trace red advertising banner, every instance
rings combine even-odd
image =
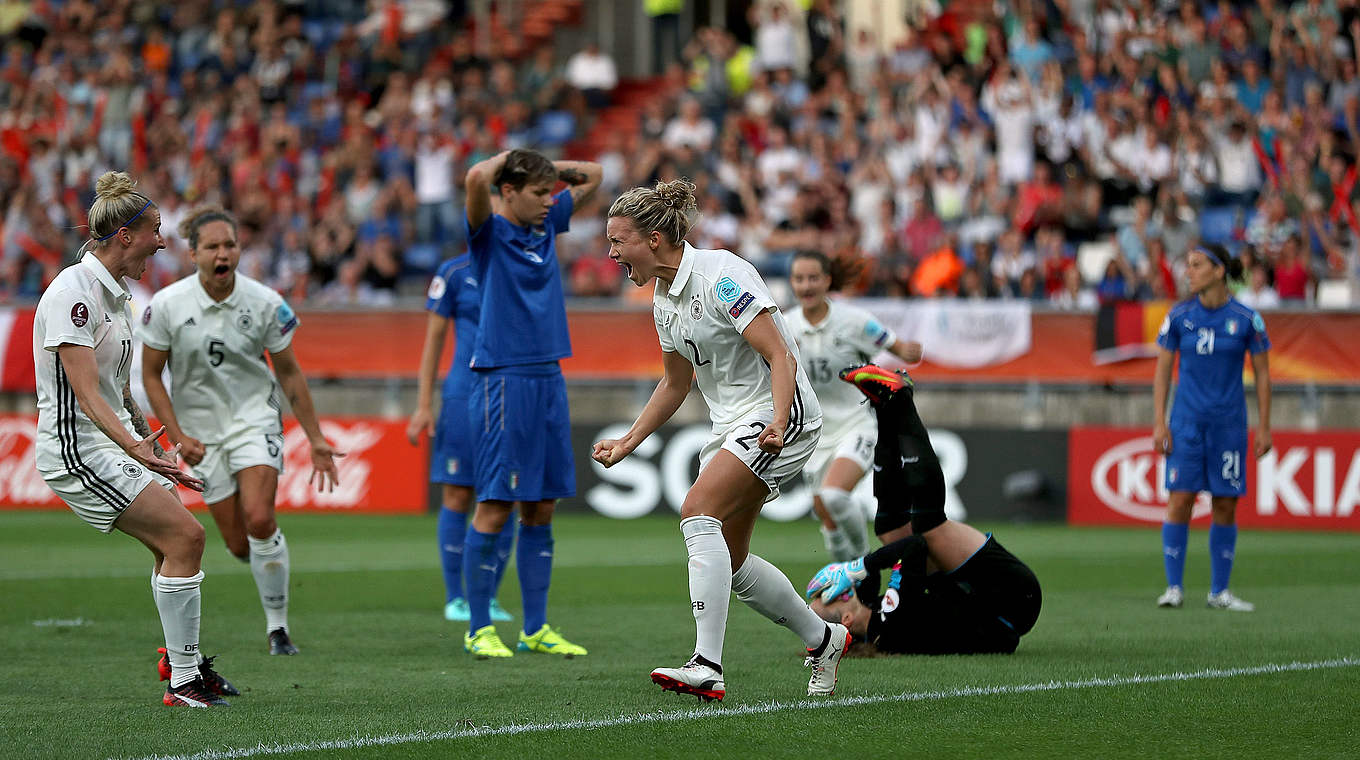
[[[282,511],[421,513],[427,509],[428,445],[412,448],[405,437],[405,422],[371,418],[326,418],[321,423],[324,434],[346,456],[337,460],[341,485],[330,493],[317,493],[308,483],[312,471],[309,445],[304,433],[294,420],[285,420],[285,467],[277,492],[277,510]],[[0,509],[66,508],[37,473],[34,462],[36,415],[0,415]],[[180,488],[181,499],[191,508],[202,509],[200,495]]]
[[[1247,492],[1237,504],[1237,522],[1241,527],[1360,531],[1360,432],[1315,432],[1279,431],[1272,434],[1274,449],[1261,459],[1247,463]],[[1070,430],[1068,462],[1068,519],[1070,524],[1160,524],[1168,495],[1164,485],[1165,459],[1153,450],[1151,429],[1088,427]],[[1201,494],[1193,513],[1194,521],[1206,521],[1210,511],[1208,495]]]

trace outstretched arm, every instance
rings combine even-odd
[[[770,368],[773,403],[773,420],[760,434],[757,441],[761,449],[769,453],[778,453],[784,445],[784,433],[787,428],[796,386],[797,362],[769,312],[765,312],[756,317],[745,329],[742,336],[763,358]]]
[[[1166,349],[1161,349],[1158,355],[1154,378],[1154,451],[1166,454],[1171,453],[1173,443],[1167,425],[1166,408],[1172,373],[1174,354]]]
[[[1272,390],[1268,362],[1268,352],[1262,351],[1251,355],[1258,406],[1258,425],[1254,448],[1256,458],[1260,458],[1270,451],[1273,445],[1270,422]]]
[[[294,415],[309,439],[313,472],[308,483],[315,479],[318,491],[333,490],[339,482],[335,458],[344,456],[344,452],[338,452],[325,438],[321,430],[307,383],[290,345],[270,355],[276,374]]]
[[[664,352],[663,357],[664,375],[633,425],[620,439],[603,440],[596,443],[592,452],[592,458],[606,467],[610,467],[627,456],[662,424],[671,418],[686,398],[693,381],[693,365],[680,352]]]
[[[123,406],[129,413],[134,431],[139,435],[145,438],[150,436],[152,432],[143,414],[132,395],[129,383],[124,386],[123,395]],[[152,450],[158,458],[165,458],[165,452],[158,442],[153,439],[152,444]]]
[[[416,408],[411,416],[407,429],[408,440],[414,445],[418,444],[422,432],[434,437],[434,419],[432,411],[432,397],[439,364],[450,320],[438,314],[431,312],[427,321],[427,328],[425,341],[422,351],[418,377],[418,395]]]

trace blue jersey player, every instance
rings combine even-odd
[[[597,190],[603,174],[599,163],[550,160],[534,151],[513,149],[471,166],[466,177],[466,225],[472,273],[481,285],[479,332],[468,361],[474,377],[468,408],[475,435],[475,487],[479,499],[465,545],[464,572],[471,627],[464,640],[465,649],[479,658],[513,656],[491,624],[490,605],[496,574],[495,540],[517,503],[520,511],[517,567],[522,593],[524,623],[518,650],[571,656],[587,654],[546,624],[546,607],[553,551],[551,523],[555,500],[576,493],[566,389],[558,362],[571,354],[555,236],[568,230],[573,209]],[[559,179],[569,188],[553,193]]]
[[[472,275],[470,257],[466,254],[442,262],[430,284],[425,307],[429,314],[420,367],[417,406],[408,424],[407,437],[414,446],[422,435],[429,435],[434,443],[431,455],[431,481],[441,484],[441,505],[437,531],[446,593],[444,616],[449,621],[469,621],[469,613],[463,586],[463,557],[468,514],[474,501],[472,428],[468,416],[468,404],[474,379],[468,364],[476,338],[481,299],[477,279]],[[451,322],[455,331],[455,352],[443,385],[438,420],[432,415],[432,397],[440,359]],[[496,542],[497,566],[496,589],[506,568],[514,539],[514,522],[507,521]],[[512,617],[492,598],[489,611],[493,620],[511,621]]]
[[[1211,493],[1212,519],[1210,528],[1211,580],[1208,607],[1250,612],[1254,607],[1228,590],[1237,536],[1235,513],[1238,498],[1245,493],[1245,458],[1247,454],[1247,417],[1242,372],[1245,353],[1251,355],[1259,411],[1254,454],[1258,459],[1271,449],[1270,418],[1271,389],[1268,370],[1269,341],[1261,315],[1229,296],[1227,279],[1241,275],[1242,265],[1220,246],[1207,246],[1190,251],[1186,265],[1190,292],[1196,296],[1173,307],[1162,324],[1157,342],[1161,347],[1154,379],[1154,447],[1165,454],[1165,480],[1170,496],[1162,531],[1167,590],[1158,600],[1158,606],[1176,608],[1183,602],[1182,581],[1193,504],[1199,491]],[[1174,355],[1179,354],[1179,383],[1168,428],[1165,414]]]

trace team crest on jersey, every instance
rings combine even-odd
[[[122,471],[126,478],[135,480],[140,479],[144,473],[143,467],[131,462],[127,462],[122,465]]]
[[[244,333],[248,333],[253,325],[253,319],[249,312],[243,311],[238,313],[235,323],[237,329]]]
[[[1230,319],[1225,321],[1225,329],[1228,335],[1237,335],[1238,327],[1237,321],[1233,319]]]
[[[702,319],[703,313],[702,301],[698,297],[694,297],[691,302],[690,307],[690,315],[693,320],[698,321]]]
[[[889,589],[884,595],[880,602],[880,612],[885,615],[890,613],[897,609],[900,603],[900,593],[895,589]]]
[[[719,299],[725,303],[732,303],[741,295],[742,291],[739,285],[729,277],[722,277],[715,286],[715,292]]]
[[[71,309],[70,316],[73,323],[76,327],[84,327],[89,322],[89,311],[87,306],[82,302],[76,302]]]
[[[443,297],[446,291],[447,286],[443,277],[437,276],[431,280],[427,293],[427,297],[432,300],[437,300]]]
[[[729,314],[734,318],[738,318],[754,300],[754,296],[749,293],[743,293],[740,298],[729,310]]]

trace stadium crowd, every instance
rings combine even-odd
[[[1355,160],[1360,147],[1360,5],[1354,0],[1175,2],[1148,0],[1023,0],[1002,4],[954,0],[942,14],[927,2],[898,39],[877,39],[877,28],[849,28],[835,0],[759,0],[739,29],[699,28],[642,98],[624,99],[610,54],[591,45],[562,58],[548,44],[515,58],[476,48],[460,4],[185,0],[175,3],[69,0],[27,4],[0,19],[7,44],[0,67],[0,299],[33,299],[82,240],[95,177],[108,168],[128,168],[159,203],[171,253],[183,254],[175,224],[195,203],[220,202],[241,218],[242,270],[299,300],[333,304],[389,304],[403,284],[418,290],[438,261],[462,250],[462,177],[467,167],[510,146],[560,152],[573,139],[597,146],[607,174],[597,206],[626,186],[682,176],[694,179],[705,206],[694,244],[736,250],[777,281],[799,249],[863,257],[868,264],[854,288],[865,295],[1032,299],[1062,308],[1089,308],[1105,300],[1184,297],[1181,263],[1196,241],[1224,243],[1242,258],[1249,276],[1238,297],[1254,307],[1310,303],[1320,280],[1354,281],[1360,273],[1360,197]],[[568,293],[579,297],[619,297],[627,283],[603,254],[603,208],[578,217],[561,243]],[[156,286],[184,273],[183,255],[156,256]],[[638,111],[635,127],[611,130],[601,114],[612,105]]]

